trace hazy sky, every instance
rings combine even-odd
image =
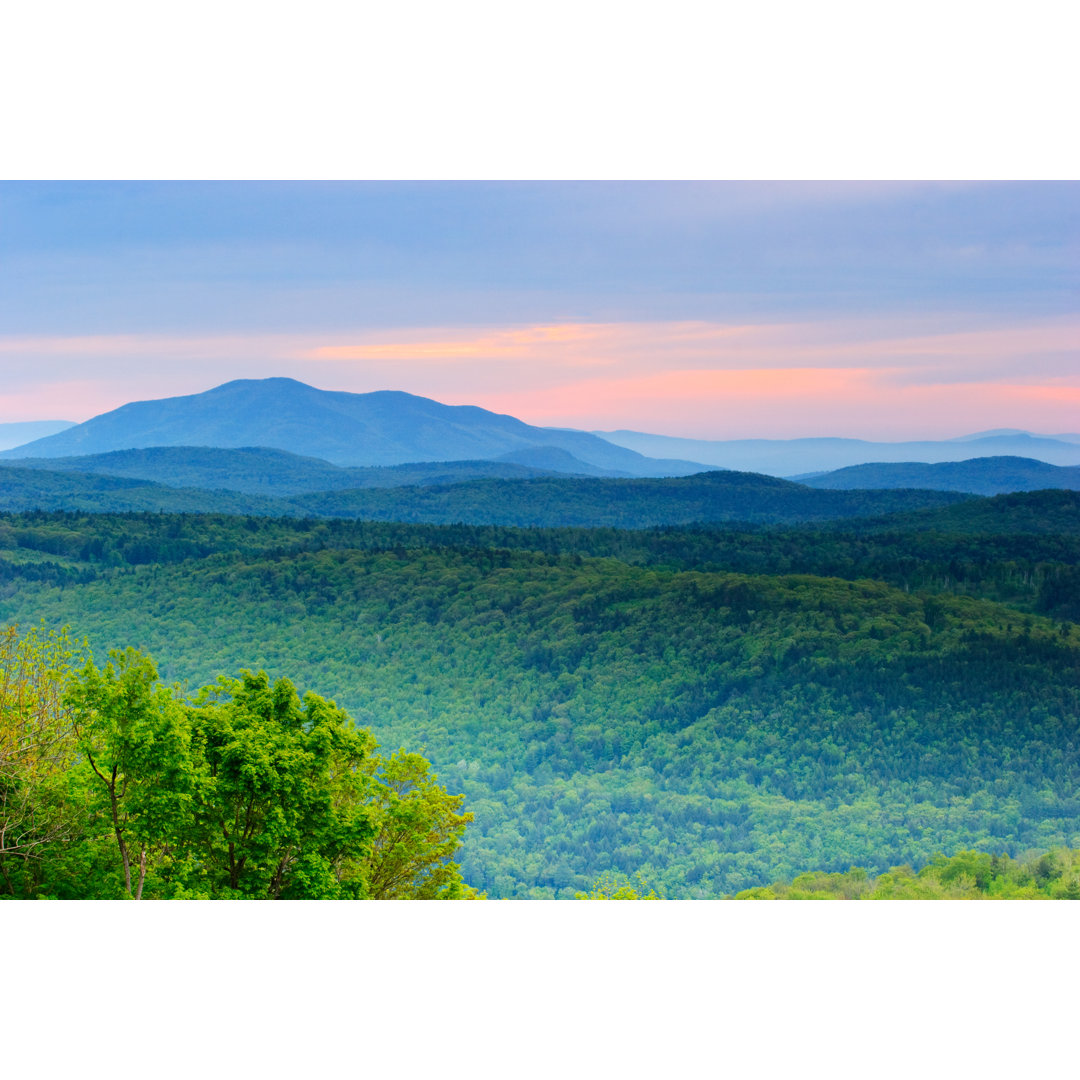
[[[329,390],[402,389],[454,404],[478,404],[535,423],[597,429],[625,428],[711,438],[841,435],[871,438],[945,437],[1004,426],[1050,433],[1080,430],[1080,184],[1072,183],[274,183],[0,183],[0,420],[82,419],[132,400],[197,392],[234,378],[287,375]]]

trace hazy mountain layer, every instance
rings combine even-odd
[[[1064,467],[1022,457],[986,457],[962,461],[927,464],[915,462],[895,463],[873,463],[853,466],[821,475],[795,478],[807,486],[833,490],[914,488],[965,492],[982,495],[993,495],[1011,492],[1056,489],[1080,490],[1080,466]]]
[[[391,390],[364,394],[321,390],[287,378],[232,381],[200,394],[130,403],[69,429],[5,452],[9,458],[78,456],[154,446],[270,447],[347,466],[385,466],[414,462],[496,459],[511,452],[556,446],[591,466],[645,476],[686,475],[704,468],[694,462],[656,462],[585,432],[534,427],[514,418],[472,406],[448,406],[426,398]]]
[[[72,421],[52,420],[0,423],[0,451],[20,446],[32,440],[36,440],[59,432],[75,425]]]
[[[718,467],[790,477],[838,469],[870,462],[934,462],[963,461],[974,457],[1021,456],[1061,466],[1080,465],[1080,445],[1070,441],[1074,436],[1051,438],[1022,433],[961,438],[947,441],[879,442],[839,438],[807,438],[787,440],[754,439],[725,441],[698,440],[621,430],[595,433],[615,444],[649,455],[688,457]]]
[[[550,450],[565,467],[560,470],[536,468],[507,461],[430,462],[381,467],[342,467],[317,458],[303,457],[285,451],[266,448],[150,447],[75,457],[8,459],[0,462],[0,467],[34,468],[53,471],[80,472],[129,477],[171,486],[233,491],[274,497],[354,488],[393,487],[416,484],[447,484],[486,477],[527,479],[533,477],[574,472],[585,475],[603,471],[577,461],[564,451]]]

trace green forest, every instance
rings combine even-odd
[[[651,479],[528,475],[529,471],[508,463],[449,463],[362,470],[341,470],[356,487],[316,491],[300,487],[312,471],[292,468],[301,458],[283,464],[276,457],[228,484],[220,476],[234,459],[226,459],[218,470],[200,469],[197,477],[175,469],[155,470],[155,475],[179,479],[199,479],[207,487],[175,487],[122,471],[118,474],[62,470],[60,458],[47,468],[0,461],[0,511],[43,509],[99,512],[181,512],[329,518],[412,523],[494,525],[526,527],[608,527],[626,529],[706,522],[798,523],[877,515],[956,505],[971,497],[953,492],[914,490],[820,490],[773,477],[732,471],[711,471],[683,477]],[[330,484],[333,477],[315,471],[316,482]],[[184,447],[186,459],[197,460],[197,451]],[[515,479],[497,475],[512,469]],[[245,490],[230,490],[234,482]],[[286,496],[280,492],[301,488]]]
[[[190,514],[25,513],[0,515],[0,625],[35,628],[38,649],[68,626],[81,702],[139,674],[184,751],[173,785],[135,779],[173,808],[130,802],[129,870],[136,882],[143,841],[148,853],[143,895],[273,895],[274,861],[309,825],[263,836],[248,879],[233,876],[217,834],[227,803],[208,808],[211,718],[230,712],[264,732],[268,699],[292,719],[280,738],[302,758],[317,714],[342,741],[349,732],[364,744],[352,806],[368,831],[346,855],[312,838],[284,895],[371,895],[370,849],[394,761],[414,762],[418,791],[456,822],[439,856],[445,894],[573,898],[607,875],[638,875],[669,898],[812,892],[800,874],[849,875],[853,866],[886,889],[934,890],[924,875],[935,860],[975,849],[999,860],[1053,852],[1062,892],[1072,879],[1060,850],[1080,847],[1080,628],[1080,495],[1055,490],[972,500],[885,516],[793,525],[748,523],[622,528],[476,526]],[[107,788],[96,774],[83,753],[63,782],[86,787],[84,841],[39,875],[8,870],[12,893],[61,896],[73,881],[99,881],[102,895],[126,895],[127,885]],[[311,836],[332,834],[338,824],[310,825]]]

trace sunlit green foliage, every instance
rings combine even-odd
[[[1019,858],[968,850],[948,858],[940,854],[916,873],[909,865],[896,867],[875,876],[860,867],[841,873],[809,872],[788,881],[742,891],[736,895],[738,899],[1080,899],[1080,850],[1063,848],[1043,853],[1025,853]]]
[[[77,757],[71,711],[64,699],[72,667],[78,657],[65,631],[32,630],[20,636],[16,627],[0,628],[0,890],[12,887],[11,882],[51,844],[66,842],[78,832],[79,802],[71,798],[65,782],[67,771]]]
[[[575,899],[598,900],[653,900],[661,898],[640,871],[632,875],[621,874],[613,871],[607,871],[598,877],[589,890],[575,893]]]
[[[64,638],[19,637],[15,628],[5,631],[0,670],[4,726],[4,835],[2,895],[67,898],[365,898],[436,899],[474,896],[453,860],[471,815],[461,812],[462,797],[448,795],[421,756],[402,752],[382,758],[370,733],[356,728],[341,708],[311,692],[301,699],[287,678],[272,682],[264,672],[222,678],[189,697],[161,684],[152,660],[132,648],[115,653],[102,671],[91,662],[72,674]],[[48,702],[49,744],[27,742],[21,717],[43,711],[36,702]]]

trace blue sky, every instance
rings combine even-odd
[[[286,374],[328,388],[360,391],[393,388],[514,413],[529,421],[592,428],[627,427],[712,438],[838,434],[893,438],[952,435],[994,426],[1075,431],[1080,395],[1080,183],[541,183],[0,183],[0,421],[61,417],[78,420],[133,399],[196,392],[231,378]]]

